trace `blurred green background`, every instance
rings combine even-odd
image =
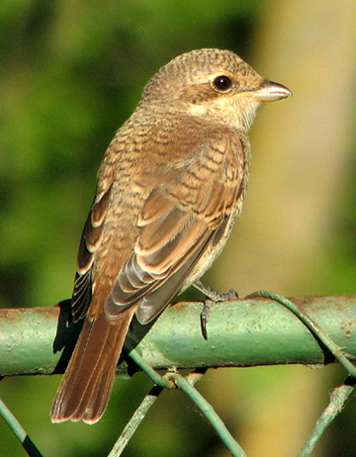
[[[177,54],[200,47],[230,48],[251,64],[261,74],[291,88],[295,98],[261,108],[250,134],[253,156],[251,180],[245,208],[224,253],[205,278],[206,283],[221,290],[236,289],[241,296],[262,288],[288,295],[322,295],[355,292],[356,255],[356,136],[355,84],[356,68],[356,4],[355,0],[238,1],[198,0],[194,2],[149,0],[116,1],[30,0],[2,0],[0,7],[0,306],[5,307],[50,306],[71,295],[79,237],[95,190],[97,170],[105,150],[118,127],[128,118],[139,100],[143,86],[155,72]],[[198,386],[251,457],[295,456],[327,401],[330,389],[344,380],[345,372],[335,365],[321,370],[284,366],[266,368],[210,370]],[[105,456],[151,383],[141,374],[126,382],[116,381],[109,408],[97,426],[70,423],[51,425],[48,412],[60,377],[5,378],[0,385],[0,396],[19,419],[45,456]],[[124,456],[228,456],[226,450],[194,405],[180,392],[164,392],[127,448]],[[355,433],[356,404],[354,400],[328,430],[313,456],[356,456],[356,444],[348,438]],[[7,426],[0,420],[0,457],[15,457],[25,455]]]

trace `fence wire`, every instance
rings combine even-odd
[[[126,446],[140,425],[161,392],[165,389],[177,388],[183,391],[196,405],[210,422],[223,442],[234,457],[246,457],[246,453],[233,437],[214,409],[198,391],[195,387],[195,383],[202,378],[209,367],[198,367],[185,377],[181,376],[177,371],[168,371],[163,377],[149,365],[136,349],[132,349],[128,354],[134,362],[152,381],[154,385],[150,392],[146,395],[126,426],[115,444],[108,457],[117,457],[121,456]],[[333,341],[326,330],[312,319],[298,306],[292,301],[273,292],[261,291],[246,298],[250,300],[259,297],[267,298],[275,301],[287,308],[307,327],[312,334],[349,373],[344,384],[336,388],[331,392],[329,405],[323,411],[297,457],[309,457],[328,426],[342,410],[354,389],[356,382],[356,368],[346,356],[343,349]],[[37,447],[16,418],[0,399],[0,414],[20,442],[25,452],[31,457],[43,457]]]

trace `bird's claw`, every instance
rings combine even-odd
[[[206,295],[206,299],[204,301],[204,306],[201,315],[201,326],[202,334],[205,340],[209,339],[208,338],[207,329],[207,324],[209,321],[211,312],[216,303],[226,301],[237,299],[238,295],[235,290],[231,289],[228,293],[224,293],[214,290],[198,281],[194,285],[202,292]]]

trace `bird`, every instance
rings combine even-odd
[[[244,202],[249,176],[251,155],[248,133],[260,103],[284,99],[293,94],[283,85],[264,79],[232,51],[212,48],[204,48],[181,54],[160,69],[144,88],[141,100],[131,116],[118,131],[107,149],[99,169],[96,193],[83,232],[78,252],[77,269],[71,303],[71,322],[83,321],[82,329],[52,405],[51,420],[55,423],[67,420],[95,423],[102,417],[109,401],[117,366],[133,316],[143,325],[150,323],[160,314],[177,292],[181,292],[192,285],[202,289],[200,278],[222,251]]]

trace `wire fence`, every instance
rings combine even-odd
[[[351,361],[356,358],[356,337],[350,329],[355,326],[356,306],[356,296],[314,297],[288,299],[272,292],[261,291],[247,297],[243,300],[234,300],[220,304],[213,312],[209,327],[209,341],[204,340],[196,319],[202,308],[200,303],[178,304],[166,310],[158,320],[152,331],[137,346],[137,333],[134,328],[125,347],[132,362],[152,380],[153,386],[134,413],[107,457],[119,457],[157,399],[164,389],[180,389],[190,398],[212,425],[225,445],[234,457],[245,457],[246,453],[236,441],[214,409],[194,386],[202,378],[209,367],[224,366],[241,366],[274,363],[273,336],[279,349],[278,340],[289,334],[291,338],[285,354],[278,354],[279,363],[327,363],[337,360],[347,371],[346,381],[331,392],[330,401],[320,416],[297,457],[309,457],[329,425],[342,410],[354,389],[356,382],[356,369]],[[0,310],[0,352],[3,356],[0,365],[0,376],[41,373],[48,374],[64,370],[63,353],[67,359],[66,348],[73,346],[73,334],[61,335],[61,320],[66,318],[69,302],[64,302],[60,308],[42,308]],[[41,453],[19,422],[0,399],[0,414],[22,445],[25,452],[31,457],[42,457]],[[250,327],[257,319],[263,324],[254,332],[265,334],[270,356],[251,352],[254,337]],[[173,350],[167,353],[167,347],[175,348],[176,344],[168,344],[172,337],[171,324],[182,331],[174,332],[174,338],[181,344],[178,350],[182,361]],[[217,333],[221,336],[221,325],[225,329],[223,345],[219,348],[214,338]],[[186,377],[171,367],[194,368]],[[245,352],[235,345],[240,341],[245,346],[247,334],[252,342],[251,346],[245,347]],[[35,329],[42,328],[36,339],[30,334],[36,322]],[[195,344],[194,356],[189,354],[189,349],[182,353],[182,346],[188,348]],[[58,337],[66,349],[60,353],[53,348],[58,349]],[[156,370],[164,367],[168,370],[163,377]],[[9,347],[9,334],[14,342],[14,347]],[[230,325],[226,326],[226,312],[228,312]],[[198,346],[193,341],[200,341],[200,351]],[[120,369],[125,372],[126,366]]]

